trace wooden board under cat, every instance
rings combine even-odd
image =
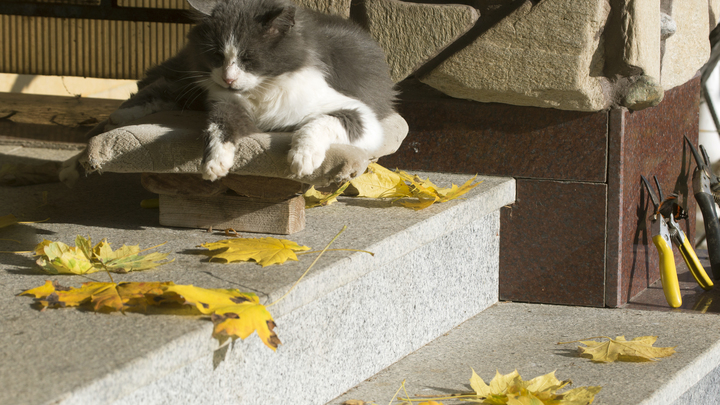
[[[231,228],[236,231],[287,235],[303,230],[305,226],[305,203],[302,194],[308,186],[291,180],[253,176],[230,175],[216,182],[205,181],[197,174],[167,173],[142,173],[142,184],[146,189],[159,195],[160,224],[166,226],[224,229]]]

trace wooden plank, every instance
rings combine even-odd
[[[224,229],[231,228],[237,231],[276,234],[291,234],[302,230],[305,226],[304,198],[299,196],[280,202],[264,202],[253,199],[235,196],[222,195],[210,197],[159,195],[160,224],[166,226],[193,228],[207,228]]]
[[[230,174],[220,180],[222,183],[240,196],[269,201],[279,201],[291,198],[303,193],[308,190],[310,186],[293,180],[278,178]]]
[[[141,182],[144,188],[154,193],[164,195],[181,195],[208,196],[215,196],[225,193],[229,188],[220,182],[213,182],[202,179],[201,175],[189,173],[143,173],[141,176]]]
[[[38,124],[72,128],[83,127],[91,128],[108,117],[124,101],[120,100],[98,99],[26,94],[0,93],[0,120],[17,124]]]

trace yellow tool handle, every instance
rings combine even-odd
[[[696,255],[695,251],[690,244],[688,238],[684,238],[683,244],[678,247],[683,257],[683,258],[691,273],[700,286],[705,290],[710,290],[713,288],[714,284],[708,276]]]
[[[675,267],[674,258],[671,247],[661,235],[655,235],[652,239],[659,253],[661,282],[664,294],[669,305],[674,308],[680,307],[682,303],[676,269]]]

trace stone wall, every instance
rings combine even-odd
[[[597,111],[620,105],[636,110],[656,105],[662,100],[664,92],[690,80],[710,57],[709,33],[720,16],[720,0],[480,0],[468,5],[448,4],[447,0],[437,0],[437,4],[404,2],[397,0],[359,0],[351,4],[335,0],[296,0],[320,10],[343,8],[351,18],[365,26],[385,49],[393,80],[400,81],[411,76],[453,97],[481,101],[582,111]]]

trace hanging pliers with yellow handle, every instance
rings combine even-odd
[[[688,268],[695,279],[704,290],[710,290],[715,286],[706,273],[688,239],[675,219],[676,215],[681,216],[686,215],[682,209],[677,203],[677,196],[673,194],[665,200],[656,176],[654,178],[660,198],[657,197],[646,178],[641,176],[643,182],[654,205],[654,211],[651,217],[652,223],[651,227],[652,239],[658,251],[659,256],[661,281],[665,297],[669,305],[674,308],[681,306],[682,302],[672,246],[672,242],[677,246]]]
[[[702,157],[698,152],[688,138],[685,137],[696,163],[696,168],[693,174],[693,189],[694,195],[702,214],[706,237],[709,258],[714,279],[716,280],[720,279],[720,223],[715,208],[715,203],[720,201],[720,180],[711,170],[709,158],[705,149],[702,145],[699,146]]]

